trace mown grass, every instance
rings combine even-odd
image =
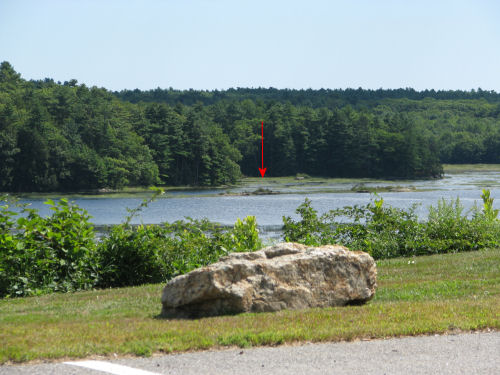
[[[150,355],[155,352],[172,352],[234,346],[274,345],[304,341],[332,341],[439,333],[460,330],[500,329],[500,249],[378,261],[378,286],[376,297],[366,305],[331,308],[218,317],[195,320],[166,320],[158,318],[162,284],[66,294],[54,294],[36,297],[0,300],[0,363],[19,362],[41,359],[78,358],[90,356],[119,354]]]

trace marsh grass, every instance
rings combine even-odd
[[[446,174],[452,174],[468,172],[496,172],[500,171],[500,164],[443,164],[443,169]]]
[[[500,248],[473,252],[393,259],[378,261],[378,288],[375,298],[366,305],[255,314],[246,314],[191,320],[165,320],[159,318],[162,284],[82,292],[70,294],[53,294],[35,297],[0,300],[0,363],[67,358],[80,358],[97,355],[107,356],[128,354],[146,356],[153,354],[235,346],[244,347],[309,341],[314,342],[365,339],[487,329],[500,329]]]
[[[121,198],[133,198],[140,199],[152,196],[151,195],[151,190],[147,187],[126,187],[122,189],[110,190],[106,192],[102,192],[94,190],[70,192],[58,192],[42,193],[38,192],[28,193],[17,193],[12,195],[25,199],[48,199],[56,197],[61,198],[75,199],[84,198],[100,199]],[[202,192],[212,190],[219,190],[226,189],[233,186],[207,187],[179,186],[165,186],[161,188],[167,193],[170,192],[179,192],[186,191],[190,192],[194,191],[198,191]],[[192,195],[186,193],[185,197],[191,197]],[[168,195],[160,199],[165,199],[169,197]],[[183,197],[179,193],[176,197]],[[214,194],[206,194],[210,196]]]
[[[297,180],[295,176],[286,176],[284,177],[267,177],[263,178],[259,177],[246,177],[242,178],[241,183],[244,186],[267,185],[283,185],[281,184],[303,186],[317,184],[350,184],[375,183],[385,184],[390,185],[395,180],[366,178],[341,178],[319,177],[311,177],[300,180]],[[397,180],[398,182],[410,182],[414,180]]]
[[[416,181],[400,179],[396,180],[365,178],[339,178],[317,177],[311,176],[297,181],[297,176],[273,177],[266,176],[265,178],[257,177],[242,177],[238,182],[233,185],[223,185],[215,187],[179,186],[161,186],[165,192],[191,191],[205,191],[230,189],[237,187],[253,187],[257,188],[261,186],[275,185],[302,186],[326,184],[358,184],[375,183],[386,186],[393,187],[394,182],[401,183],[411,183]],[[48,193],[27,193],[17,194],[20,198],[37,199],[53,198],[56,194],[59,197],[73,198],[141,198],[150,195],[150,190],[146,187],[126,187],[122,189],[111,190],[107,192],[91,191]],[[500,171],[500,164],[444,164],[443,167],[445,174],[458,174],[466,172],[496,172]],[[207,193],[206,196],[213,196],[213,193]],[[348,189],[343,192],[351,191]]]

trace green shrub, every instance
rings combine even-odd
[[[311,203],[307,198],[304,203],[300,205],[296,212],[301,216],[301,221],[295,222],[289,217],[284,217],[284,237],[286,241],[294,241],[310,245],[333,244],[341,244],[350,248],[363,250],[368,252],[378,259],[403,255],[408,251],[408,241],[416,237],[419,230],[419,224],[414,213],[415,207],[405,210],[384,206],[383,199],[377,199],[364,206],[345,207],[333,210],[319,217],[316,210],[311,207]]]
[[[238,219],[233,228],[225,231],[220,225],[210,222],[206,219],[194,220],[190,218],[172,223],[134,227],[130,225],[133,217],[161,194],[163,190],[156,188],[151,188],[154,192],[152,196],[145,199],[136,209],[128,209],[129,213],[124,223],[113,227],[109,233],[98,246],[99,279],[97,283],[98,287],[110,287],[140,285],[146,283],[164,282],[176,276],[217,261],[222,255],[226,255],[231,252],[252,251],[259,249],[262,245],[258,235],[256,218],[251,216],[243,220]]]
[[[324,222],[324,217],[318,218],[317,211],[312,208],[310,200],[306,198],[304,202],[296,209],[296,213],[300,215],[301,219],[299,222],[295,222],[291,217],[283,217],[283,233],[285,241],[302,243],[308,245],[315,246],[324,243],[323,238],[331,234],[330,233],[327,223]]]
[[[107,235],[98,245],[98,253],[99,274],[97,284],[100,287],[116,287],[136,285],[147,283],[161,282],[164,278],[164,266],[160,257],[161,235],[155,226],[140,226],[135,228],[124,225],[115,225]]]
[[[1,197],[5,204],[0,207],[0,296],[20,296],[38,294],[50,291],[72,291],[90,288],[94,285],[97,274],[97,265],[95,251],[94,230],[89,221],[90,217],[86,211],[64,199],[55,203],[51,200],[46,201],[53,213],[48,217],[41,217],[35,210],[22,206],[22,211],[25,215],[15,219],[19,215],[9,208],[17,204],[15,200],[10,200],[6,197]]]
[[[167,267],[167,279],[186,273],[196,268],[205,266],[218,260],[220,256],[227,254],[230,250],[225,248],[225,243],[222,229],[219,225],[212,223],[205,219],[201,220],[195,220],[188,218],[187,221],[180,221],[170,224],[164,224],[164,228],[168,231],[171,240],[167,247],[163,251],[163,258]]]
[[[42,217],[34,210],[18,204],[16,200],[6,196],[1,196],[0,217],[0,297],[34,295],[54,291],[71,291],[99,287],[129,286],[166,281],[176,276],[217,261],[222,256],[232,252],[255,251],[262,247],[255,217],[250,216],[242,220],[238,219],[232,228],[227,229],[205,219],[197,220],[189,219],[160,225],[130,226],[131,219],[163,191],[155,189],[155,193],[130,212],[124,223],[111,228],[108,234],[98,244],[87,212],[63,198],[56,203],[50,200],[46,201],[53,213],[48,217]],[[458,198],[453,202],[439,201],[437,207],[430,207],[427,220],[419,222],[415,213],[415,206],[404,210],[388,206],[377,196],[366,205],[340,208],[319,216],[308,199],[296,209],[301,218],[298,222],[284,216],[284,240],[314,245],[337,243],[353,249],[368,251],[376,259],[403,256],[475,250],[487,247],[500,246],[500,221],[489,191],[483,189],[483,206],[466,213]],[[22,216],[12,210],[12,206],[21,208]]]
[[[239,218],[232,229],[225,230],[220,226],[205,219],[195,220],[189,218],[185,221],[155,225],[132,227],[126,224],[115,226],[99,245],[98,249],[100,269],[99,281],[98,285],[102,287],[128,286],[146,283],[162,282],[200,267],[216,262],[222,255],[226,255],[231,252],[256,250],[261,247],[255,217],[247,217],[242,222]]]
[[[288,217],[283,217],[284,240],[295,241],[309,245],[332,244],[341,244],[350,248],[369,252],[375,259],[428,254],[475,250],[500,245],[500,222],[497,217],[499,211],[492,208],[493,201],[488,190],[482,190],[483,208],[474,207],[471,212],[465,212],[459,200],[448,202],[444,200],[439,201],[437,207],[430,207],[427,220],[419,222],[413,206],[405,210],[383,205],[383,200],[376,195],[373,201],[363,206],[346,207],[333,210],[321,216],[311,207],[311,203],[308,199],[295,210],[302,218],[297,222]]]
[[[223,240],[225,244],[225,249],[227,253],[232,252],[243,252],[260,250],[263,244],[259,237],[259,232],[257,228],[256,216],[247,216],[243,221],[238,218],[232,230],[227,232]]]
[[[262,245],[258,233],[255,217],[248,217],[243,220],[238,219],[233,228],[226,229],[205,219],[180,221],[160,225],[130,226],[131,219],[163,191],[155,188],[155,193],[130,212],[123,224],[113,226],[101,242],[97,243],[87,212],[64,199],[55,203],[51,200],[47,200],[53,214],[45,218],[38,215],[37,211],[18,204],[16,200],[5,196],[0,198],[5,204],[0,207],[0,297],[32,295],[53,291],[69,291],[99,287],[113,287],[138,285],[146,283],[163,282],[171,278],[217,261],[223,255],[237,251],[251,251],[259,249]],[[18,218],[18,214],[12,210],[12,206],[18,206],[24,215]]]
[[[477,250],[482,248],[500,246],[500,222],[497,218],[498,210],[492,210],[493,199],[489,197],[489,191],[483,190],[483,207],[479,209],[476,205],[470,212],[465,212],[464,208],[458,198],[454,201],[447,202],[443,199],[439,201],[437,207],[430,207],[428,218],[425,224],[423,235],[421,239],[418,254],[428,254]]]

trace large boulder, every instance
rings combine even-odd
[[[351,251],[341,246],[330,246],[312,247],[294,243],[280,243],[255,252],[241,253],[234,253],[222,258],[218,262],[172,279],[164,288],[162,296],[162,316],[169,318],[189,318],[246,312],[278,311],[284,309],[301,309],[315,307],[339,306],[366,302],[374,296],[376,285],[376,266],[372,256],[363,252]]]

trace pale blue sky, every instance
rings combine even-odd
[[[496,0],[369,0],[309,1],[161,0],[0,0],[0,61],[8,60],[25,79],[53,78],[62,81],[74,78],[88,85],[97,85],[113,90],[141,88],[220,89],[235,87],[320,88],[367,88],[464,89],[479,88],[500,92],[500,1]]]

